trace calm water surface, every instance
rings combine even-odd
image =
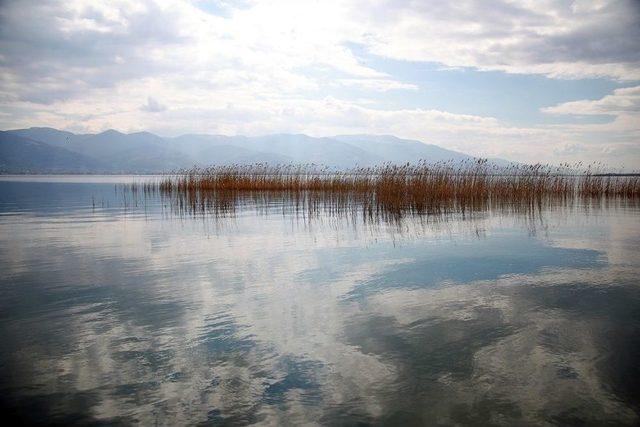
[[[532,214],[485,212],[462,216],[407,218],[395,223],[365,222],[356,217],[317,214],[309,218],[277,204],[269,207],[241,206],[229,217],[175,215],[165,201],[152,197],[140,201],[118,190],[118,184],[143,177],[5,177],[0,180],[0,400],[3,412],[29,423],[182,425],[187,424],[261,424],[592,425],[632,425],[640,423],[640,211],[637,204],[617,203],[548,207]]]

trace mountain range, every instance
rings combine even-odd
[[[43,127],[33,127],[28,129],[0,131],[0,173],[153,173],[197,166],[232,164],[269,163],[273,164],[312,163],[339,168],[348,168],[356,166],[369,166],[387,162],[396,163],[415,162],[422,159],[429,162],[452,160],[456,162],[472,159],[469,155],[413,140],[408,140],[386,135],[351,135],[328,137],[313,137],[301,134],[279,134],[253,137],[197,134],[191,134],[174,137],[162,137],[148,132],[126,133],[110,130],[96,134],[79,134]],[[495,163],[509,163],[503,160],[494,159]]]

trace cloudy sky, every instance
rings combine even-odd
[[[211,133],[256,135],[274,133],[304,133],[316,136],[358,133],[390,134],[436,144],[476,155],[501,157],[521,161],[603,161],[613,166],[640,169],[640,1],[559,1],[553,0],[448,2],[420,0],[270,1],[175,0],[151,1],[95,1],[1,0],[0,5],[0,129],[47,126],[78,132],[97,132],[111,128],[127,132],[145,130],[167,136],[185,133]]]

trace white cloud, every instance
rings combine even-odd
[[[449,2],[417,2],[382,0],[367,8],[364,1],[354,7],[354,12],[369,10],[361,15],[371,30],[361,37],[361,42],[376,54],[401,60],[438,62],[449,66],[474,67],[484,70],[499,70],[511,73],[543,74],[552,77],[578,78],[583,77],[604,77],[633,80],[640,79],[640,55],[636,42],[640,36],[640,30],[637,24],[640,17],[640,7],[637,3],[624,1],[570,2],[553,0],[516,2],[506,1],[491,2],[473,1],[463,3]]]
[[[161,112],[167,110],[167,108],[163,103],[162,105],[159,101],[152,97],[148,97],[147,102],[147,103],[140,107],[141,111],[144,111],[154,113]]]
[[[640,122],[640,86],[615,89],[612,94],[596,100],[581,100],[564,103],[541,109],[546,113],[560,115],[613,115],[613,120],[609,122],[600,124],[564,125],[556,127],[566,141],[581,141],[578,143],[568,142],[556,148],[555,153],[561,155],[569,155],[574,154],[582,156],[591,154],[591,159],[602,161],[611,164],[624,165],[629,169],[637,170],[640,166]]]
[[[612,94],[597,100],[582,100],[563,103],[555,106],[544,108],[543,112],[555,114],[588,115],[599,115],[603,114],[610,115],[621,115],[634,114],[638,115],[640,112],[640,86],[623,88],[614,90]]]
[[[336,82],[338,85],[359,87],[359,88],[369,90],[384,92],[392,90],[417,90],[419,87],[413,84],[400,82],[388,79],[355,79],[351,78],[349,79],[337,79]]]
[[[315,2],[251,2],[238,7],[224,6],[224,17],[208,13],[193,3],[178,0],[94,3],[79,0],[71,1],[3,2],[0,8],[0,126],[7,128],[44,125],[73,130],[98,131],[113,127],[122,130],[148,130],[170,135],[189,132],[263,134],[273,132],[299,132],[325,136],[337,133],[382,133],[413,138],[482,156],[500,156],[522,161],[561,161],[602,156],[605,147],[631,166],[639,159],[633,140],[639,127],[627,110],[637,108],[637,95],[619,90],[595,104],[588,100],[545,109],[556,114],[565,109],[581,109],[585,115],[604,110],[617,116],[610,124],[543,127],[513,127],[492,118],[380,102],[390,91],[414,93],[421,88],[376,69],[355,53],[354,44],[376,55],[410,61],[435,61],[443,67],[465,67],[561,77],[603,76],[615,79],[640,78],[640,55],[634,41],[638,39],[638,7],[631,3],[606,1],[596,3],[526,2],[463,3],[378,1],[365,4],[359,0]],[[356,99],[343,88],[355,88],[366,96]],[[555,153],[566,153],[560,160]]]

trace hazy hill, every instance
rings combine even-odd
[[[213,135],[185,135],[175,138],[168,139],[172,148],[192,156],[200,163],[212,164],[265,162],[276,163],[312,163],[343,167],[350,167],[356,164],[372,164],[380,162],[382,159],[358,147],[330,138],[316,138],[305,135],[295,134],[277,134],[257,137]]]
[[[94,171],[103,171],[107,169],[102,162],[84,155],[13,134],[5,131],[0,131],[0,173],[22,173],[26,172],[39,173],[49,172],[56,173],[66,172],[75,173],[84,173]]]
[[[272,151],[261,151],[259,147],[251,147],[251,140],[243,136],[205,135],[185,135],[173,138],[165,138],[171,148],[184,154],[193,159],[193,164],[202,165],[243,164],[247,164],[261,162],[274,163],[289,163],[293,161],[293,158],[285,154],[279,154]]]
[[[403,139],[389,135],[341,135],[332,137],[332,138],[369,151],[371,153],[389,162],[397,163],[414,162],[418,159],[424,159],[433,163],[440,161],[452,160],[456,162],[472,159],[472,156],[451,150],[445,149],[436,145],[423,143],[419,141]],[[503,159],[499,159],[491,158],[491,162],[496,164],[505,166],[514,163]]]
[[[248,138],[243,146],[255,151],[268,152],[288,157],[295,163],[313,163],[341,167],[351,167],[357,164],[364,165],[378,163],[383,160],[367,151],[349,144],[330,138],[316,138],[299,134],[278,134],[272,135]]]
[[[65,148],[68,143],[86,138],[87,135],[77,134],[65,131],[61,131],[53,128],[43,127],[33,127],[28,129],[11,130],[10,133],[33,140],[43,142],[53,146]]]
[[[418,159],[427,159],[432,162],[443,161],[448,160],[461,161],[469,158],[470,156],[457,152],[445,149],[435,145],[427,144],[417,141],[401,139],[393,136],[383,135],[340,135],[332,138],[365,150],[383,160],[396,163],[414,162]]]
[[[88,135],[83,138],[68,143],[65,148],[100,160],[109,165],[115,171],[153,172],[193,166],[192,158],[170,147],[162,137],[146,132],[126,134],[113,130],[109,130],[95,135]]]
[[[0,159],[4,171],[49,171],[62,169],[103,172],[158,172],[197,165],[244,164],[260,162],[273,163],[312,163],[344,168],[356,166],[366,166],[390,162],[398,163],[413,162],[423,159],[429,162],[448,160],[461,161],[472,158],[468,155],[417,141],[401,139],[393,136],[365,135],[348,135],[320,138],[299,134],[280,134],[255,137],[191,134],[168,138],[145,132],[127,134],[112,130],[96,134],[76,134],[49,128],[29,128],[2,132],[14,137],[13,144]],[[43,154],[47,148],[56,149],[50,158]],[[28,160],[30,153],[35,156],[34,160]],[[34,141],[44,145],[33,146]],[[15,145],[22,140],[24,146]]]

